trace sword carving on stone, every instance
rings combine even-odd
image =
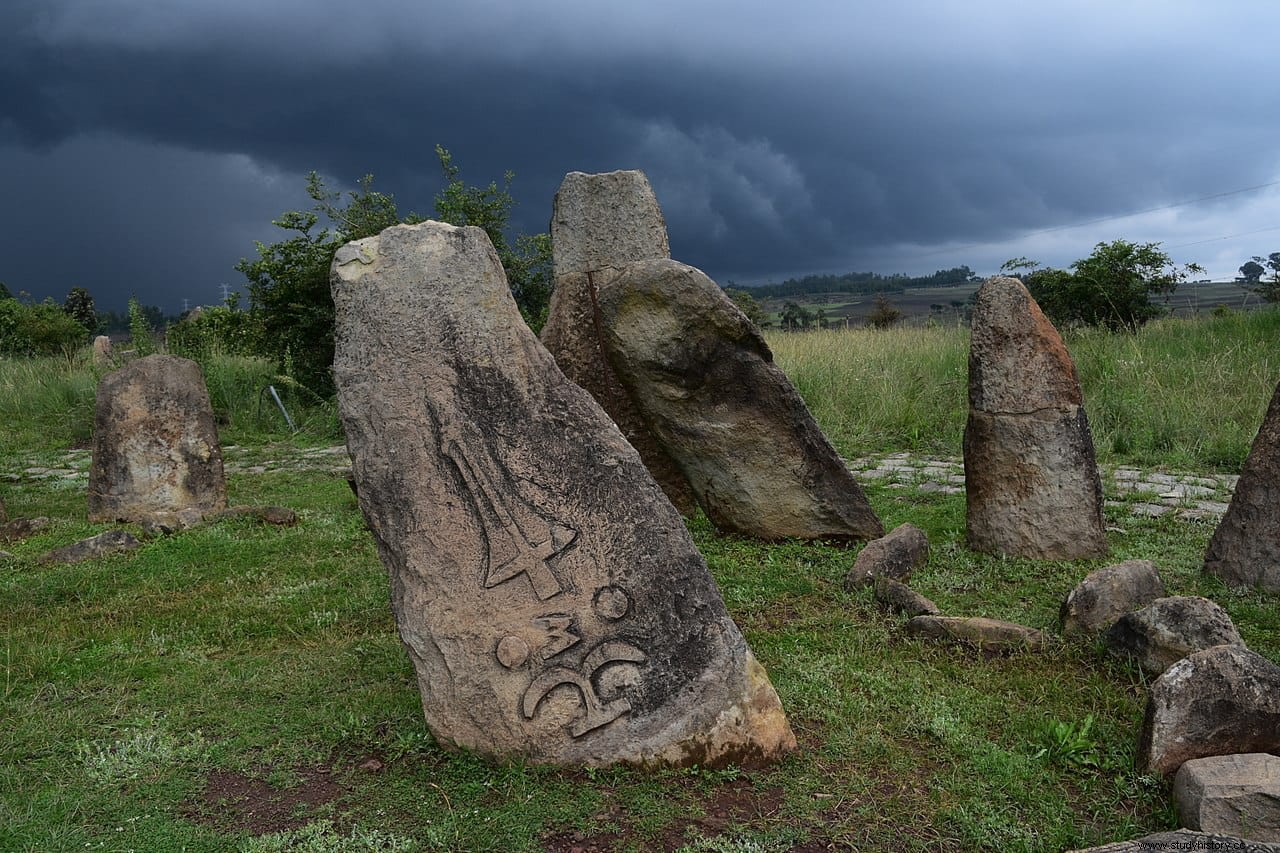
[[[550,561],[567,549],[579,535],[575,529],[546,520],[510,489],[501,488],[496,484],[504,478],[492,476],[499,464],[481,442],[479,452],[465,439],[460,426],[454,419],[436,416],[440,429],[442,454],[451,460],[474,495],[474,502],[480,512],[488,548],[488,564],[483,587],[490,588],[523,574],[527,576],[538,599],[546,600],[562,592],[563,588],[549,566]]]

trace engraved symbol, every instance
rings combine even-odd
[[[437,417],[440,427],[442,453],[452,461],[475,496],[475,503],[485,517],[483,524],[488,544],[488,565],[484,581],[484,588],[490,588],[523,574],[527,576],[538,599],[546,600],[562,592],[563,588],[547,564],[572,544],[579,532],[569,527],[548,521],[509,490],[495,487],[491,469],[499,465],[484,449],[478,454],[470,453],[459,425],[451,419]]]
[[[624,697],[603,703],[590,680],[603,668],[614,663],[643,663],[646,659],[644,653],[628,643],[617,641],[605,641],[595,648],[584,659],[581,669],[584,675],[566,667],[555,667],[544,672],[530,684],[523,696],[521,706],[525,719],[532,719],[541,701],[555,688],[565,684],[578,688],[586,714],[573,723],[570,730],[573,737],[577,738],[618,718],[632,709],[629,701]]]
[[[540,652],[543,659],[547,659],[564,651],[580,642],[581,637],[569,631],[572,621],[571,617],[563,614],[554,614],[536,619],[533,622],[547,633],[549,640]]]
[[[620,587],[610,585],[602,587],[597,590],[593,599],[593,607],[598,615],[608,620],[615,621],[625,616],[629,611],[631,603],[627,593]]]
[[[496,649],[496,655],[500,663],[506,668],[513,669],[523,665],[527,660],[531,651],[527,643],[521,638],[509,635],[500,640]]]

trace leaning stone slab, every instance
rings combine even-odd
[[[13,519],[0,526],[0,542],[11,542],[25,539],[42,531],[49,527],[50,521],[48,517],[41,516],[33,518],[21,518]]]
[[[1067,596],[1061,605],[1059,615],[1064,636],[1096,637],[1109,628],[1123,616],[1165,596],[1165,589],[1155,563],[1148,560],[1130,560],[1102,568],[1088,574]]]
[[[912,617],[924,615],[939,615],[940,609],[932,601],[903,583],[890,577],[881,576],[874,579],[874,597],[885,609]]]
[[[980,651],[994,653],[1021,651],[1041,651],[1049,645],[1048,638],[1040,631],[1014,623],[979,617],[963,617],[928,615],[913,617],[906,625],[908,635],[922,637],[971,647]]]
[[[792,537],[853,542],[881,537],[884,529],[853,476],[817,426],[802,399],[777,365],[762,335],[710,278],[695,268],[667,259],[636,261],[598,290],[598,306],[605,351],[618,377],[639,408],[655,437],[685,473],[709,519],[720,529],[767,540]]]
[[[1250,451],[1226,512],[1211,540],[1205,559],[1205,571],[1217,576],[1229,585],[1237,587],[1255,586],[1272,592],[1280,591],[1280,385],[1278,385]]]
[[[565,177],[555,197],[551,224],[554,288],[542,340],[566,376],[589,392],[613,419],[677,509],[687,515],[696,510],[696,498],[680,468],[654,438],[632,399],[620,384],[603,351],[596,308],[598,288],[617,275],[620,268],[635,260],[671,257],[665,221],[655,195],[643,171],[629,170],[595,174],[572,172]]]
[[[226,491],[221,453],[213,413],[201,370],[196,362],[175,356],[150,355],[104,376],[98,386],[95,408],[93,454],[89,477],[89,519],[96,522],[142,521],[156,512],[192,509],[210,514],[226,507]]]
[[[142,543],[128,532],[120,530],[110,530],[105,532],[50,551],[40,557],[39,563],[74,563],[140,548]]]
[[[1240,837],[1258,841],[1280,842],[1280,758],[1263,752],[1210,757],[1186,761],[1176,773],[1173,793],[1182,825],[1191,829]]]
[[[879,578],[890,578],[906,584],[913,572],[927,562],[929,553],[929,542],[923,531],[909,523],[904,523],[885,536],[870,542],[859,552],[850,571],[844,581],[844,589],[856,589],[873,583]]]
[[[1101,557],[1107,553],[1102,507],[1101,483],[1075,366],[1058,333],[1019,280],[999,276],[988,280],[979,290],[973,315],[969,370],[969,412],[964,439],[967,540],[973,550],[1042,559],[1071,559]]]
[[[1231,645],[1221,645],[1195,653],[1174,664],[1152,683],[1138,750],[1139,769],[1167,775],[1189,760],[1208,756],[1280,750],[1280,667],[1250,650]]]
[[[1137,840],[1117,842],[1105,845],[1072,851],[1068,853],[1157,853],[1189,851],[1195,853],[1280,853],[1280,845],[1263,842],[1249,841],[1230,836],[1192,831],[1183,829],[1172,832],[1156,833]]]
[[[482,230],[428,222],[389,229],[339,249],[331,271],[337,323],[334,374],[361,507],[390,576],[393,612],[418,677],[426,721],[439,742],[493,756],[559,764],[713,765],[771,760],[796,746],[776,693],[731,618],[680,517],[612,421],[584,390],[567,380],[520,318],[495,252]]]
[[[1157,599],[1146,607],[1123,616],[1105,633],[1104,642],[1113,657],[1134,659],[1144,671],[1158,676],[1179,660],[1194,652],[1221,645],[1246,646],[1229,615],[1216,603],[1202,597],[1176,596]]]

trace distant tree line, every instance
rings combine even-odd
[[[750,291],[758,299],[781,298],[792,298],[818,293],[846,293],[856,295],[866,295],[895,292],[911,288],[956,286],[981,280],[967,265],[941,270],[927,276],[885,275],[869,272],[852,272],[841,275],[811,275],[786,280],[779,284],[769,284],[751,287]],[[730,281],[729,287],[738,287]]]

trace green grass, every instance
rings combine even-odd
[[[232,502],[290,505],[302,516],[297,528],[273,528],[237,519],[150,541],[139,551],[69,566],[40,565],[38,554],[105,528],[87,523],[82,486],[33,478],[4,483],[11,515],[50,515],[54,524],[35,538],[3,546],[17,556],[0,565],[0,850],[535,850],[588,842],[608,848],[756,851],[835,842],[866,850],[1062,850],[1173,827],[1168,784],[1131,769],[1145,697],[1145,676],[1087,646],[1059,644],[1048,653],[985,657],[907,637],[900,619],[881,613],[867,592],[842,589],[854,552],[817,543],[761,543],[719,535],[700,517],[690,528],[734,616],[782,697],[802,749],[767,770],[589,771],[495,763],[440,748],[425,730],[413,672],[390,617],[386,575],[345,481],[322,471],[288,470],[229,478]],[[1201,384],[1220,397],[1192,443],[1180,438],[1160,456],[1141,439],[1108,457],[1197,467],[1216,446],[1216,465],[1242,457],[1275,380],[1274,317],[1258,314],[1189,325],[1159,324],[1130,339],[1077,336],[1070,343],[1086,378],[1110,368],[1116,384],[1141,376],[1153,386],[1112,388],[1114,423],[1090,411],[1107,435],[1170,418],[1179,431],[1198,409],[1170,399]],[[962,427],[964,335],[959,330],[919,330],[771,337],[779,357],[844,453],[908,449],[948,453]],[[909,520],[927,531],[934,551],[912,584],[949,613],[1009,619],[1052,632],[1062,596],[1097,562],[1040,562],[973,554],[962,548],[964,498],[872,485],[867,494],[888,528]],[[1121,505],[1107,510],[1113,559],[1154,558],[1171,594],[1205,594],[1226,607],[1252,649],[1280,661],[1280,614],[1272,597],[1229,591],[1199,572],[1210,524],[1130,517]],[[50,456],[70,444],[81,403],[25,409],[52,368],[1,362],[4,452]],[[322,439],[320,432],[293,439],[254,413],[249,392],[232,398],[229,432],[258,460]],[[71,362],[56,383],[81,388],[85,366]],[[256,791],[253,807],[237,799],[237,791]]]
[[[1167,319],[1150,323],[1133,335],[1084,330],[1067,333],[1065,341],[1076,362],[1100,461],[1199,470],[1236,470],[1242,464],[1280,376],[1280,308],[1193,319]],[[959,457],[967,407],[968,331],[960,326],[884,330],[857,329],[793,334],[773,331],[766,335],[778,363],[790,377],[833,443],[846,457],[905,450]]]

